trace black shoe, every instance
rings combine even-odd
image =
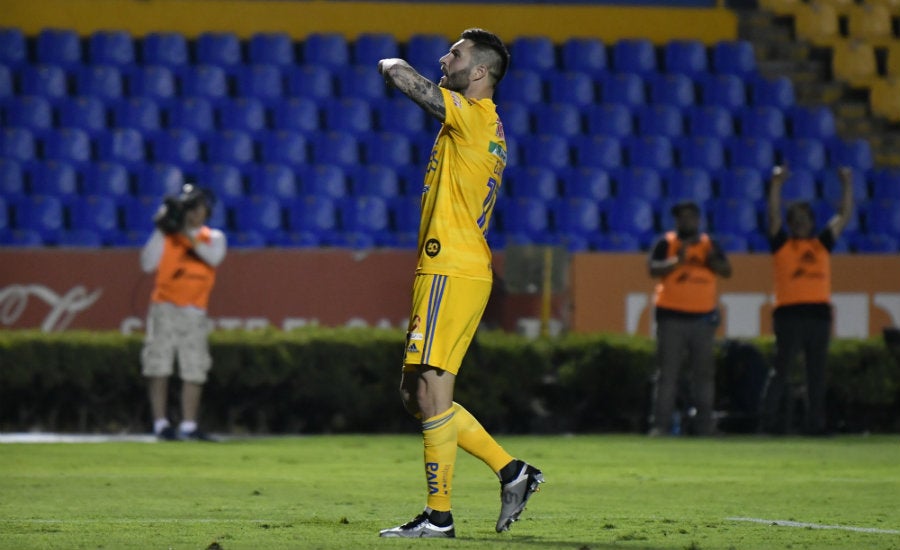
[[[188,441],[216,442],[220,440],[212,435],[204,432],[198,429],[191,432],[179,432],[178,439]]]
[[[542,471],[522,461],[517,461],[517,468],[518,472],[515,478],[505,484],[501,482],[501,511],[495,528],[497,532],[507,531],[512,523],[517,521],[526,504],[532,495],[539,490],[539,485],[544,482]]]
[[[381,530],[379,536],[387,538],[456,538],[451,515],[449,523],[445,526],[437,526],[432,523],[427,511],[420,514],[408,523],[392,528]]]
[[[157,439],[161,441],[179,441],[180,439],[174,428],[170,426],[166,426],[156,434]]]

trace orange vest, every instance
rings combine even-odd
[[[717,304],[717,282],[715,273],[707,266],[707,261],[712,250],[712,244],[707,234],[701,234],[698,242],[689,246],[685,254],[685,262],[663,277],[656,286],[655,306],[662,308],[691,313],[707,313],[713,311]],[[665,237],[668,244],[667,259],[676,256],[682,245],[675,232],[666,232]]]
[[[799,239],[790,238],[774,253],[775,307],[797,304],[829,303],[830,299],[831,277],[829,252],[818,238]]]
[[[215,269],[200,259],[192,249],[186,237],[177,234],[165,236],[163,251],[157,270],[155,285],[151,300],[155,302],[168,302],[181,307],[190,306],[206,310],[210,293],[215,282]],[[208,243],[210,239],[210,229],[204,226],[197,234],[197,240]]]

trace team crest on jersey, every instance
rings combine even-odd
[[[424,248],[426,255],[433,258],[439,254],[441,249],[441,243],[436,239],[433,238],[426,241]]]
[[[462,104],[461,100],[459,96],[456,92],[450,92],[450,95],[453,103],[457,108],[461,108]]]
[[[497,138],[505,140],[505,135],[503,125],[499,118],[497,120],[497,125],[496,136]]]

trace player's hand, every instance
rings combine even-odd
[[[844,185],[852,185],[853,180],[853,176],[852,169],[847,166],[841,166],[838,170],[838,174],[841,181]]]
[[[789,177],[790,173],[786,165],[776,165],[772,170],[771,181],[773,185],[782,185]]]

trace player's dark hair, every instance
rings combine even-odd
[[[473,43],[476,54],[476,62],[485,64],[488,68],[490,74],[493,78],[495,87],[500,82],[507,72],[510,61],[510,54],[507,48],[501,39],[496,35],[486,30],[479,28],[469,28],[461,33],[460,38],[469,40]]]
[[[810,203],[803,201],[799,201],[790,204],[786,210],[786,219],[789,224],[792,223],[800,211],[804,211],[811,221],[815,222],[815,215]]]

